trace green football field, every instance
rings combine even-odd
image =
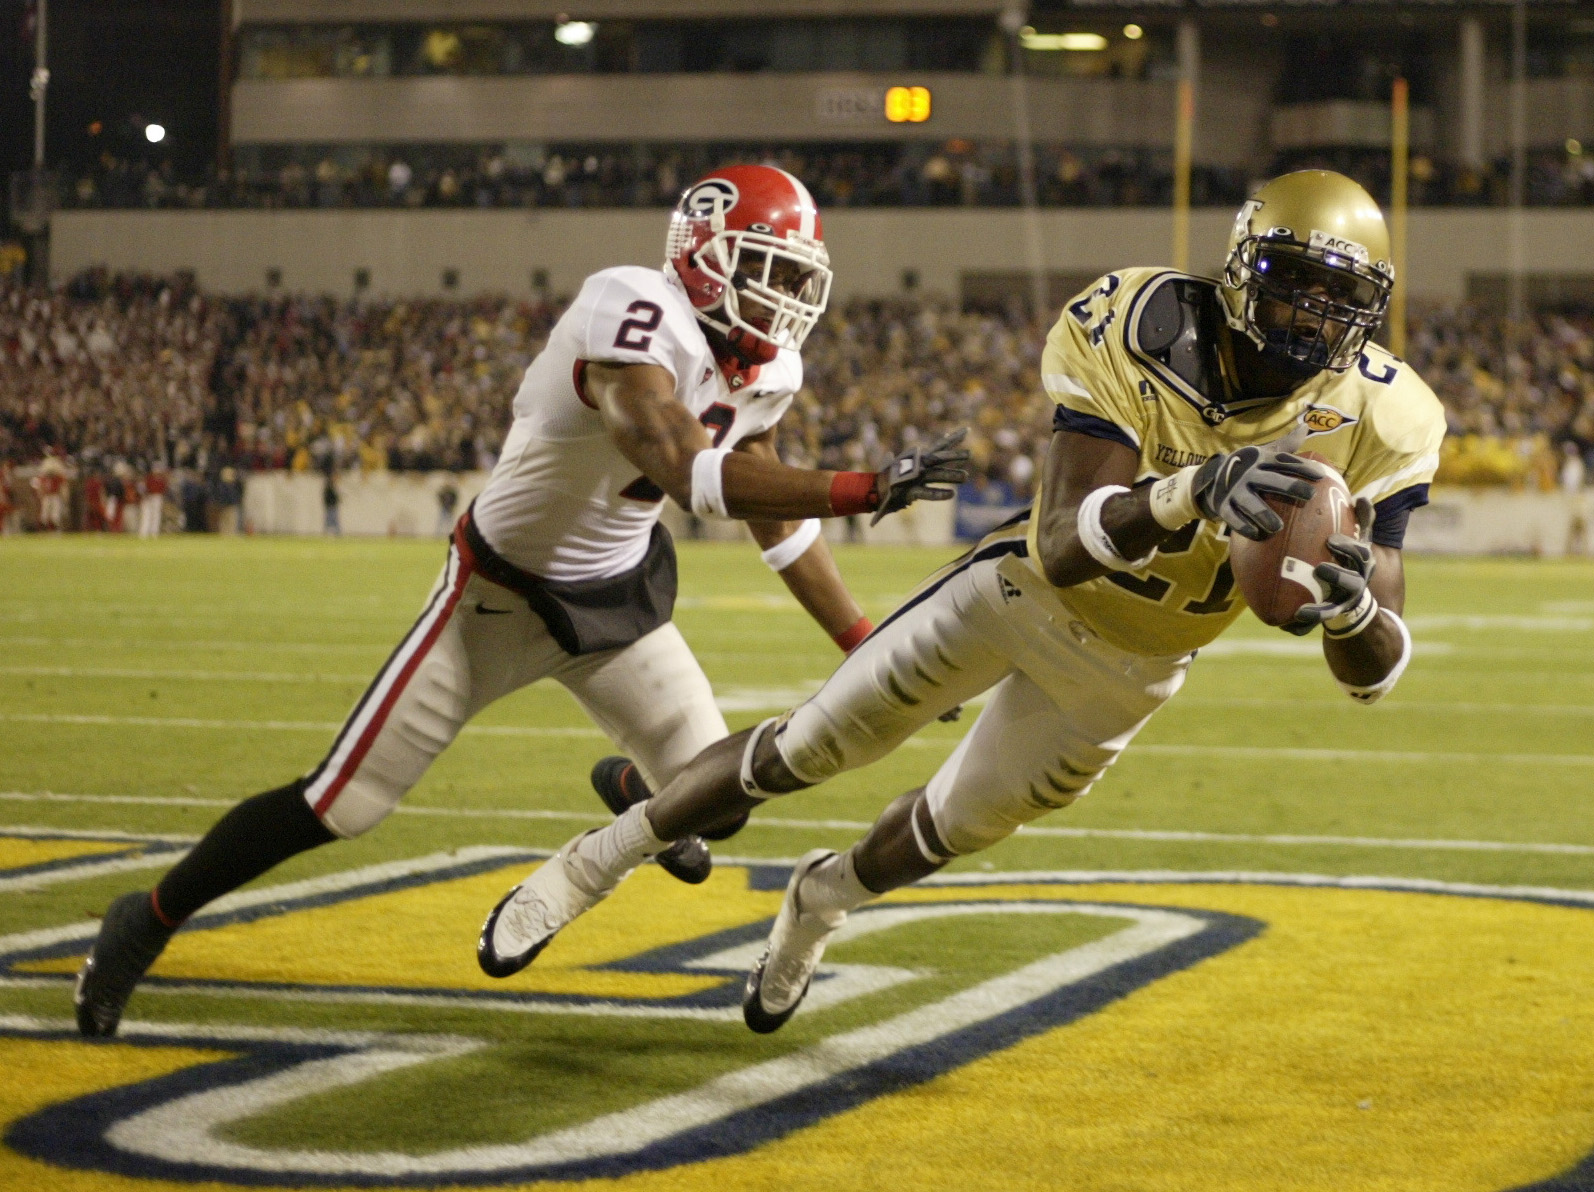
[[[517,980],[491,983],[474,970],[475,930],[500,893],[576,831],[606,819],[585,777],[609,746],[562,689],[543,683],[488,708],[377,831],[296,858],[250,887],[273,892],[185,930],[130,1007],[126,1044],[80,1045],[69,1036],[69,975],[110,898],[151,884],[175,850],[243,796],[283,784],[317,763],[343,716],[416,614],[444,557],[441,542],[94,538],[0,540],[0,1067],[6,1069],[0,1187],[358,1186],[594,1180],[641,1187],[779,1187],[832,1177],[858,1187],[1568,1189],[1594,1186],[1594,896],[1594,746],[1594,563],[1410,559],[1408,616],[1417,654],[1397,693],[1371,709],[1351,704],[1326,672],[1318,646],[1244,620],[1196,660],[1188,682],[1087,798],[948,872],[965,876],[893,898],[901,917],[832,949],[836,992],[766,1039],[740,1026],[735,965],[694,961],[756,943],[779,902],[781,866],[813,846],[846,847],[891,797],[926,780],[969,724],[935,725],[878,765],[769,805],[731,842],[710,885],[689,891],[647,866]],[[790,706],[819,685],[839,656],[748,547],[683,543],[678,618],[736,729]],[[953,551],[839,548],[843,573],[874,619]],[[230,1083],[253,1091],[186,1133],[162,1107]],[[614,1141],[657,1127],[653,1151]],[[1013,974],[1031,974],[1048,993],[1020,992]]]

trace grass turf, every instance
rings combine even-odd
[[[1384,875],[1512,885],[1594,888],[1594,826],[1585,812],[1594,699],[1594,566],[1577,562],[1409,560],[1409,611],[1419,653],[1397,694],[1370,710],[1349,703],[1328,677],[1317,648],[1245,620],[1194,664],[1189,682],[1085,801],[955,869],[1232,870]],[[284,782],[316,762],[338,722],[414,616],[442,559],[441,544],[394,541],[29,539],[0,542],[0,822],[40,827],[199,834],[234,799]],[[932,970],[934,977],[797,1020],[771,1042],[722,1025],[603,1020],[414,1007],[333,1005],[190,996],[141,997],[133,1007],[141,1018],[460,1032],[496,1041],[490,1050],[384,1078],[371,1092],[326,1092],[234,1127],[237,1138],[274,1145],[426,1148],[514,1138],[663,1093],[906,1009],[1100,932],[1101,920],[966,921],[953,938],[929,925],[856,943],[846,960]],[[483,842],[553,848],[600,811],[585,772],[609,748],[562,689],[545,683],[499,702],[476,723],[512,732],[465,733],[406,801],[412,809],[485,811],[484,817],[399,813],[366,837],[301,856],[263,880],[276,883]],[[748,547],[683,544],[680,623],[738,728],[793,702],[825,678],[837,655]],[[892,758],[771,807],[722,852],[775,859],[852,841],[885,801],[930,775],[965,727],[933,725]],[[0,898],[0,933],[81,921],[122,890],[148,884],[154,870],[42,886]],[[841,549],[848,581],[875,618],[951,551]],[[0,989],[0,1012],[63,1014],[62,990]],[[493,1088],[491,1101],[439,1114],[452,1089]],[[41,792],[130,797],[150,802],[43,800]],[[12,842],[18,863],[71,850]],[[493,818],[491,811],[531,809],[569,819]]]

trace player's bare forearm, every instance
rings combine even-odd
[[[1091,556],[1080,539],[1078,529],[1079,504],[1094,490],[1108,486],[1129,486],[1134,483],[1137,459],[1133,451],[1118,442],[1061,430],[1053,435],[1043,472],[1043,492],[1037,531],[1040,562],[1049,581],[1056,587],[1070,587],[1106,575],[1108,568]],[[1124,558],[1139,559],[1174,533],[1157,522],[1151,511],[1149,485],[1139,489],[1113,495],[1102,506],[1100,523]]]
[[[843,635],[864,617],[864,612],[848,590],[824,539],[820,537],[793,563],[780,572],[780,576],[792,594],[815,621],[833,638]],[[788,525],[792,523],[749,522],[757,539],[759,526]]]
[[[809,615],[833,638],[851,629],[865,614],[847,589],[824,538],[817,538],[798,558],[780,570],[781,579]],[[767,551],[790,538],[804,523],[797,521],[750,519],[747,524],[751,534],[762,550]],[[739,453],[779,462],[775,431],[771,430],[744,440],[736,447]]]
[[[1372,687],[1388,676],[1398,662],[1403,652],[1403,640],[1399,630],[1386,612],[1403,614],[1405,590],[1402,555],[1398,549],[1374,545],[1375,566],[1369,585],[1380,607],[1379,613],[1365,630],[1353,637],[1336,639],[1325,636],[1323,643],[1325,659],[1332,673],[1342,682],[1359,687]]]
[[[693,462],[698,453],[713,446],[707,431],[675,397],[674,381],[668,371],[657,365],[612,365],[589,362],[584,373],[586,397],[598,408],[619,451],[682,507],[691,509]],[[791,468],[774,459],[735,451],[722,462],[721,485],[726,512],[735,519],[801,519],[832,516],[831,487],[835,473]]]

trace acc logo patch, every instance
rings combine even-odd
[[[0,1082],[0,1185],[50,1187],[67,1168],[80,1189],[124,1177],[184,1184],[351,1187],[607,1180],[687,1192],[845,1182],[863,1166],[889,1162],[894,1186],[1151,1187],[1177,1173],[1180,1192],[1461,1188],[1566,1192],[1589,1185],[1594,1127],[1594,895],[1365,879],[1206,874],[958,874],[909,888],[855,914],[834,942],[801,1014],[777,1036],[751,1037],[735,1013],[741,978],[765,939],[787,870],[770,865],[725,866],[707,886],[687,891],[645,866],[600,910],[567,929],[532,970],[487,992],[468,970],[475,921],[527,855],[479,848],[245,893],[178,936],[133,1010],[159,1011],[162,994],[186,993],[185,1015],[214,995],[217,1023],[129,1021],[116,1041],[83,1043],[64,1020],[0,1016],[0,1065],[29,1079]],[[92,923],[0,939],[5,981],[65,982]],[[318,1003],[314,1029],[234,1023],[252,997]],[[401,1009],[390,1030],[326,1026],[329,1007],[356,1006],[363,1024],[384,1003]],[[416,1032],[414,1016],[433,1004],[450,1010],[445,1030]]]
[[[1330,406],[1313,404],[1307,407],[1300,417],[1300,421],[1307,429],[1308,435],[1329,433],[1342,427],[1355,424],[1358,419]]]
[[[710,178],[702,181],[686,193],[682,200],[682,210],[687,214],[695,217],[706,218],[724,214],[736,205],[739,199],[739,191],[735,184],[726,179]]]

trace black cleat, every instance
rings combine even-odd
[[[617,816],[632,806],[651,797],[652,793],[630,760],[620,756],[610,756],[598,760],[591,773],[591,785],[609,810]],[[712,857],[703,836],[689,835],[675,842],[653,858],[667,873],[686,884],[702,884],[712,873]]]
[[[111,903],[103,919],[99,935],[79,971],[73,999],[80,1033],[86,1037],[110,1037],[116,1033],[124,1008],[138,982],[157,959],[174,932],[156,919],[148,892],[140,891],[122,895]]]

